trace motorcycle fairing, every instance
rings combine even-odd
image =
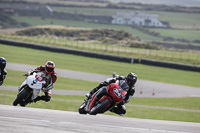
[[[109,94],[112,96],[115,103],[119,103],[122,102],[125,97],[125,95],[128,93],[125,91],[121,91],[120,87],[119,86],[119,81],[118,80],[113,84],[109,84],[111,85],[107,86],[108,95]]]

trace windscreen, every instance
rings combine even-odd
[[[122,91],[128,91],[129,87],[127,83],[123,80],[124,81],[120,81],[119,83],[120,89]]]

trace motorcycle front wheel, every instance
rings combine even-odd
[[[18,104],[23,102],[24,98],[29,94],[30,94],[31,90],[26,88],[22,88],[20,92],[18,93],[17,97],[13,103],[13,106],[17,106]]]
[[[102,113],[106,110],[107,106],[112,102],[108,99],[105,99],[105,100],[98,104],[94,107],[93,107],[89,113],[91,115],[96,115],[98,113]]]
[[[84,104],[83,102],[79,108],[79,114],[87,114],[87,113],[84,108],[85,108],[85,101]]]

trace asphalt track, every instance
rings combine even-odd
[[[170,84],[158,82],[143,80],[141,80],[139,79],[136,84],[136,92],[134,95],[134,97],[164,97],[168,98],[173,97],[200,97],[200,88],[184,86],[180,85]],[[70,70],[58,69],[56,67],[56,71],[58,75],[58,76],[63,77],[85,80],[90,81],[101,82],[110,77],[112,76],[110,75],[105,75],[90,73],[74,71]],[[27,65],[23,64],[11,63],[7,63],[6,69],[21,71],[23,71],[22,75],[31,69],[34,69],[38,66]],[[52,91],[53,94],[70,95],[84,95],[88,92],[84,91],[79,91],[67,90],[69,91],[63,90],[59,90],[59,88],[57,88]],[[18,87],[1,86],[0,89],[1,90],[12,90],[16,91]]]
[[[0,132],[3,133],[119,133],[123,132],[128,133],[199,133],[200,123],[181,122],[171,121],[154,120],[142,119],[130,118],[115,116],[101,115],[99,114],[95,116],[85,115],[81,115],[76,112],[60,111],[57,110],[43,109],[24,107],[17,107],[5,105],[0,105]]]

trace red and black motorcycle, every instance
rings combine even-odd
[[[104,87],[100,88],[97,92],[93,94],[91,99],[85,101],[79,108],[79,113],[82,114],[87,114],[87,113],[91,115],[95,115],[99,113],[103,113],[111,109],[116,105],[122,102],[124,99],[127,93],[127,91],[129,87],[125,81],[124,80],[118,81],[120,80],[116,80],[116,82]],[[87,102],[89,102],[89,109],[90,110],[86,111],[85,107],[86,109]]]

